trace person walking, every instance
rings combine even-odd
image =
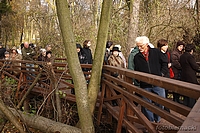
[[[200,67],[199,66],[196,62],[194,57],[193,54],[195,50],[195,46],[191,44],[187,44],[185,48],[185,52],[180,56],[180,64],[182,68],[181,75],[181,81],[183,81],[195,84],[199,84],[197,80],[196,72],[197,72]],[[193,107],[196,102],[196,100],[192,98],[186,97],[188,96],[182,96],[184,97],[183,100],[183,104],[191,108]]]
[[[124,63],[124,67],[126,68],[127,66],[126,59],[124,55],[121,50],[121,45],[118,44],[113,47],[118,47],[120,51],[119,54],[119,55],[122,59]]]
[[[111,51],[113,53],[109,56],[108,61],[108,65],[122,68],[125,68],[125,65],[123,60],[119,55],[119,54],[121,51],[120,52],[119,47],[113,47]],[[121,75],[116,72],[115,72],[111,74],[112,76],[117,77],[121,79],[123,79],[122,75]]]
[[[170,56],[171,58],[170,53],[168,50],[168,41],[164,39],[160,39],[159,41],[158,39],[157,46],[158,50],[159,49],[161,53],[164,57],[165,58],[167,58],[168,62],[168,72],[167,70],[164,77],[170,78],[170,73],[169,72],[171,68],[171,61]],[[168,91],[169,90],[165,89],[165,96],[167,99],[168,95]],[[170,112],[169,108],[164,107],[165,110],[169,112]]]
[[[2,43],[0,41],[0,59],[4,59],[5,57],[6,48],[4,48]]]
[[[172,69],[174,73],[174,78],[172,79],[180,80],[181,76],[181,68],[180,61],[180,57],[182,54],[184,49],[185,43],[182,41],[178,41],[176,45],[176,46],[175,50],[171,52],[171,57]],[[173,101],[180,103],[181,103],[180,100],[180,94],[173,92]]]
[[[88,62],[86,54],[83,52],[82,47],[79,43],[76,44],[77,52],[80,64],[88,64]],[[73,87],[71,90],[71,94],[75,94],[75,91]],[[86,68],[82,68],[83,73],[85,71],[86,72],[89,70]],[[85,77],[88,75],[84,74]],[[72,82],[73,84],[73,81]]]
[[[88,64],[92,64],[93,59],[92,58],[92,53],[90,48],[91,44],[91,41],[89,40],[85,40],[83,43],[83,48],[82,49],[85,54],[86,54],[88,62]]]
[[[134,58],[135,70],[136,71],[138,71],[155,75],[161,76],[165,76],[166,73],[168,69],[167,66],[168,62],[166,58],[161,54],[160,50],[159,50],[155,48],[150,48],[149,43],[149,38],[145,36],[139,36],[141,37],[137,37],[135,41],[137,46],[139,50],[139,53],[136,54]],[[162,88],[140,81],[140,87],[145,90],[156,94],[162,97],[165,97],[165,90]],[[160,116],[152,112],[146,108],[142,106],[141,108],[142,112],[147,118],[149,121],[154,122],[159,122],[160,120]],[[143,96],[143,99],[148,102],[151,103],[153,101]],[[163,109],[164,107],[161,105],[156,103],[154,104]]]
[[[111,51],[113,47],[113,42],[111,41],[107,41],[106,44],[106,49],[104,57],[104,65],[108,65],[108,59],[111,54]]]

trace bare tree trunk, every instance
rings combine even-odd
[[[14,124],[12,125],[16,125],[15,126],[20,132],[21,133],[26,133],[24,130],[23,126],[22,126],[15,115],[5,106],[4,102],[0,99],[0,109],[7,118],[7,119]]]
[[[62,133],[81,133],[81,130],[78,128],[71,126],[58,122],[56,122],[54,121],[41,116],[33,115],[26,113],[24,113],[20,111],[16,111],[15,109],[11,108],[7,109],[10,110],[12,114],[20,118],[25,122],[27,126],[32,128],[37,129],[43,132],[48,133],[53,133],[57,132]],[[0,112],[0,115],[4,116],[4,113]],[[24,133],[26,132],[21,132],[20,130],[20,133]],[[5,105],[4,107],[6,107]]]
[[[135,47],[135,39],[138,35],[139,31],[138,25],[139,21],[139,15],[140,1],[142,0],[129,0],[130,3],[128,4],[129,6],[129,26],[127,42],[126,51],[127,51],[126,54],[127,54],[126,56],[127,58],[130,53],[129,52],[131,48],[131,47]]]
[[[41,75],[41,71],[37,76],[34,81],[29,88],[25,94],[22,98],[18,105],[17,106],[18,109],[21,107],[24,101],[30,93],[35,85],[39,79]]]
[[[68,6],[68,2],[65,0],[56,0],[57,13],[59,21],[59,23],[65,48],[65,52],[67,56],[69,69],[73,79],[75,90],[77,107],[78,109],[78,113],[80,121],[81,131],[84,133],[93,133],[95,132],[94,128],[93,121],[89,106],[87,90],[87,86],[85,78],[81,68],[76,49],[76,44],[73,31],[71,22],[69,9]]]
[[[93,68],[91,69],[96,71],[92,71],[91,77],[88,89],[88,94],[90,105],[91,112],[93,113],[95,107],[97,96],[99,91],[101,76],[103,63],[105,50],[106,46],[107,37],[108,35],[108,31],[110,19],[112,4],[113,2],[110,0],[104,0],[103,3],[101,16],[100,23],[97,40],[97,46],[95,52],[94,59],[92,67]]]

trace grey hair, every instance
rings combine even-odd
[[[135,41],[136,43],[149,44],[149,38],[145,36],[140,36],[136,38]]]

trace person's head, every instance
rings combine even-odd
[[[118,44],[113,47],[118,47],[121,52],[121,45]]]
[[[183,41],[178,41],[176,45],[176,49],[181,52],[182,51],[183,51],[185,44]]]
[[[106,48],[110,49],[113,45],[113,42],[111,41],[107,41],[106,46]]]
[[[10,55],[11,54],[7,51],[5,51],[4,56],[5,54],[5,59],[9,59]]]
[[[13,54],[18,54],[17,48],[14,46],[11,50]]]
[[[121,52],[118,47],[113,47],[111,51],[114,56],[118,56],[119,54],[119,52]]]
[[[25,48],[29,48],[29,43],[28,42],[24,42],[24,46]]]
[[[47,51],[46,54],[47,58],[51,58],[52,54],[52,52],[51,51]]]
[[[185,52],[187,52],[193,54],[193,53],[195,50],[195,45],[191,44],[187,44],[185,47]]]
[[[139,36],[141,37],[137,37],[135,41],[137,46],[138,46],[140,52],[143,52],[147,50],[148,49],[149,39],[148,37],[144,36]]]
[[[51,51],[52,48],[50,44],[49,43],[46,47],[46,51]]]
[[[4,47],[3,46],[3,45],[0,41],[0,48]]]
[[[161,40],[158,40],[157,44],[157,48],[161,50],[161,51],[165,53],[166,51],[167,53],[168,45],[168,41],[164,39],[159,39]]]
[[[76,44],[77,52],[78,53],[81,51],[82,47],[80,44]]]
[[[91,41],[89,40],[85,40],[83,43],[83,48],[89,48],[91,45]]]
[[[46,49],[42,48],[41,47],[40,52],[42,55],[42,56],[46,56]]]
[[[21,50],[24,46],[24,43],[23,42],[20,46]]]

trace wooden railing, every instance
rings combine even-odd
[[[200,116],[199,108],[200,102],[199,98],[200,96],[200,86],[193,84],[171,79],[149,74],[133,71],[126,69],[109,66],[105,65],[103,68],[102,81],[100,95],[98,98],[99,105],[98,103],[99,110],[98,117],[98,122],[102,121],[101,120],[102,114],[102,110],[105,109],[107,110],[107,122],[111,124],[114,117],[118,122],[116,132],[121,133],[122,126],[129,131],[137,133],[147,130],[152,133],[160,131],[168,133],[171,132],[190,132],[192,131],[197,133],[200,132],[200,120],[199,122]],[[23,95],[24,93],[21,87],[28,87],[29,83],[33,83],[34,79],[34,75],[36,75],[42,72],[43,75],[48,75],[48,71],[41,71],[44,66],[48,70],[48,66],[46,62],[30,61],[12,61],[11,65],[4,63],[9,61],[1,60],[0,68],[2,75],[6,75],[15,79],[18,81],[18,86],[16,96]],[[196,99],[197,101],[195,105],[192,109],[181,104],[175,102],[170,99],[160,97],[157,95],[146,91],[132,84],[132,80],[133,78],[147,83],[167,89],[171,92],[175,92]],[[75,102],[75,96],[71,94],[71,90],[74,86],[73,85],[72,78],[68,69],[66,62],[58,62],[60,61],[52,63],[55,74],[58,81],[58,88],[66,94],[65,98],[71,101]],[[52,85],[42,81],[48,77],[42,77],[37,81],[43,86],[34,86],[33,92],[47,95],[53,90]],[[142,113],[140,109],[141,106],[143,106],[161,117],[163,121],[159,123],[150,122]],[[134,94],[137,93],[145,97],[170,109],[170,113],[154,105],[147,102],[144,99]],[[123,79],[119,79],[112,76],[111,75],[112,72],[116,72],[123,75]],[[26,63],[34,64],[34,71],[27,71]],[[81,67],[91,68],[91,65],[86,64]],[[30,76],[32,79],[26,82],[26,76]],[[12,65],[15,62],[22,64],[17,66]],[[13,74],[13,70],[20,74],[17,76]],[[83,72],[86,74],[92,74],[89,72]],[[113,106],[113,101],[117,103]],[[85,77],[88,79],[90,77]],[[42,65],[42,68],[39,66]]]
[[[103,74],[102,83],[102,91],[101,95],[99,113],[101,112],[103,105],[105,105],[111,115],[118,120],[118,127],[116,132],[120,133],[122,125],[132,132],[141,132],[138,127],[138,125],[142,125],[150,132],[154,133],[160,131],[167,132],[177,132],[180,128],[180,132],[184,130],[187,132],[187,128],[194,128],[190,131],[200,132],[199,128],[200,122],[196,121],[191,124],[186,122],[186,125],[184,122],[186,118],[192,109],[181,104],[175,102],[169,99],[163,98],[155,94],[146,91],[132,84],[132,80],[133,78],[153,85],[161,87],[166,89],[198,100],[194,107],[199,106],[200,102],[199,98],[200,96],[200,86],[193,84],[171,79],[154,75],[133,71],[125,69],[108,66],[104,66],[104,71],[107,71]],[[141,112],[139,107],[133,103],[137,103],[142,106],[148,109],[154,113],[159,115],[166,123],[151,123]],[[170,113],[156,106],[145,101],[140,97],[134,94],[137,93],[145,97],[170,109]],[[124,80],[119,79],[114,77],[110,75],[112,72],[116,72],[124,76]],[[116,100],[119,107],[117,108],[111,104],[113,100]],[[197,112],[196,116],[200,117],[200,112]],[[98,118],[100,122],[101,114],[99,114]],[[183,123],[184,123],[184,127],[182,127]]]

